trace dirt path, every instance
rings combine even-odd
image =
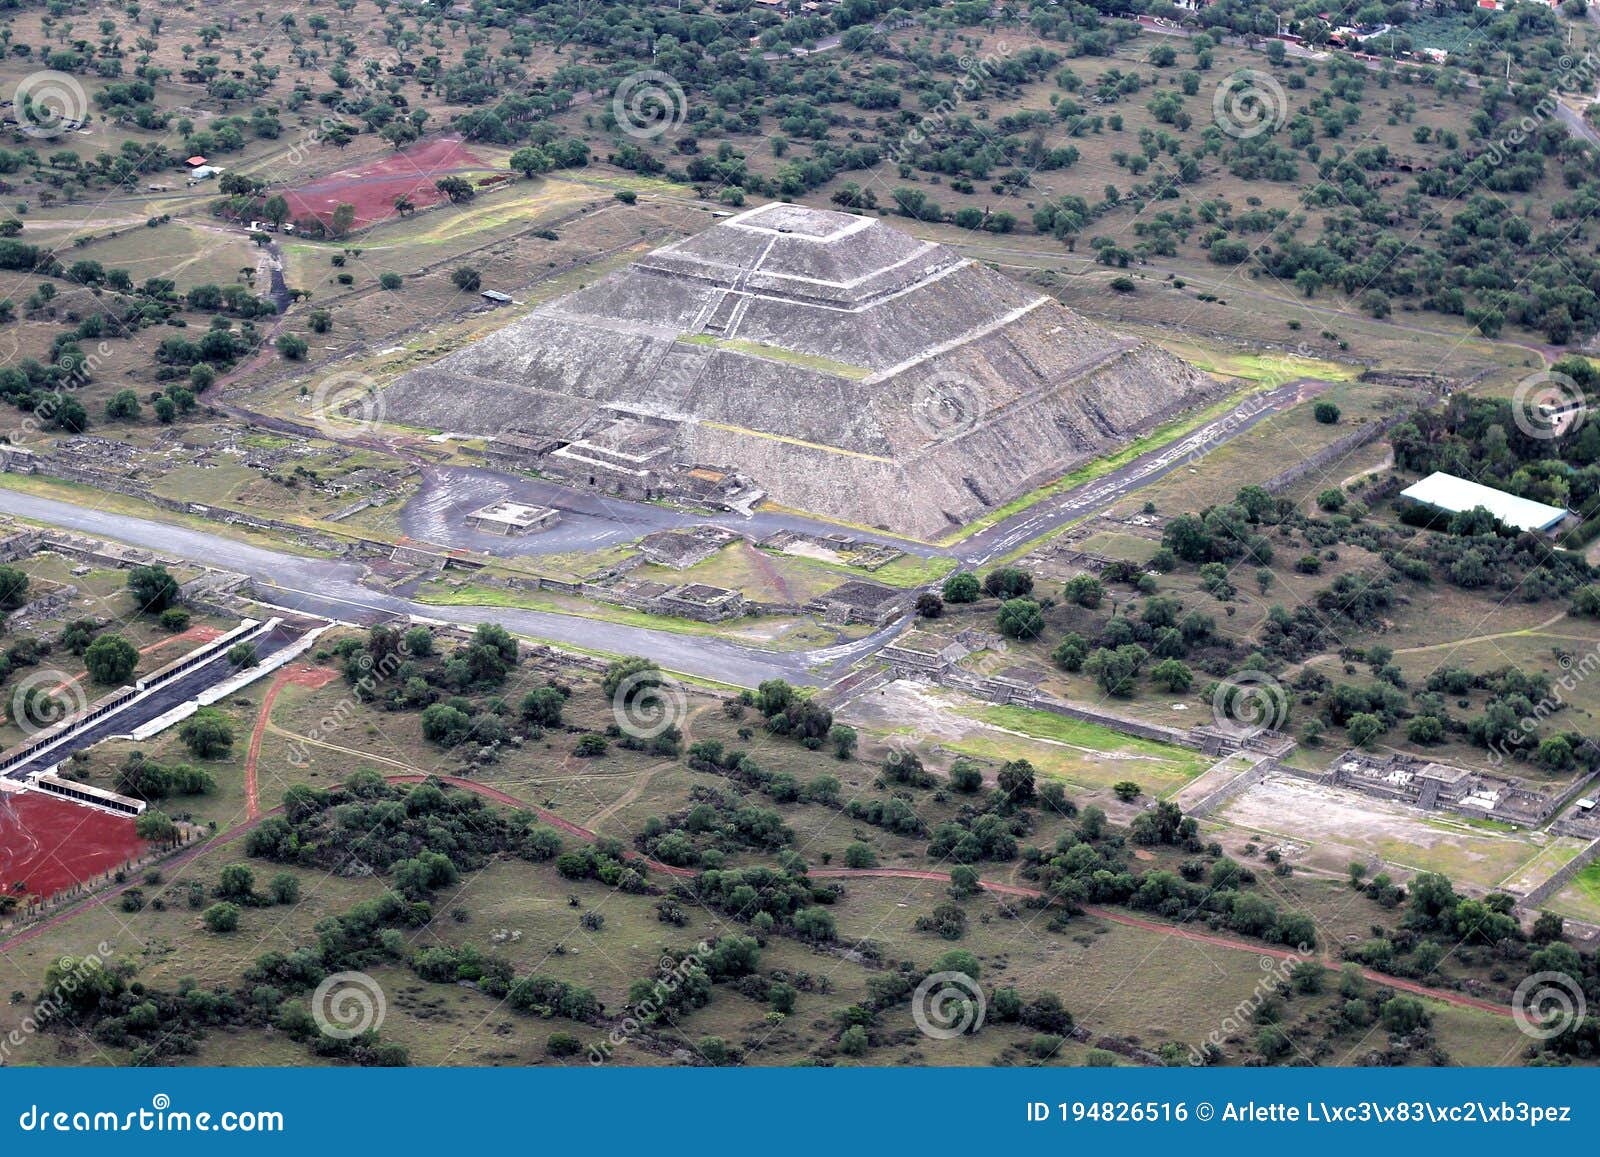
[[[258,779],[258,765],[260,752],[265,733],[272,727],[270,718],[273,706],[280,691],[291,683],[316,687],[324,686],[338,674],[327,668],[296,664],[281,668],[264,695],[251,736],[245,762],[246,808],[247,824],[260,818]]]
[[[1443,650],[1451,650],[1464,646],[1507,638],[1537,635],[1568,616],[1568,611],[1562,611],[1548,619],[1531,627],[1516,630],[1486,634],[1464,639],[1414,647],[1396,649],[1395,654],[1415,654]],[[1580,638],[1575,636],[1551,636],[1555,637]]]
[[[148,655],[180,641],[189,641],[203,644],[211,641],[224,633],[220,629],[206,625],[197,625],[178,633],[156,641],[138,649],[139,655]],[[80,684],[87,674],[86,670],[72,675],[49,690],[52,695],[61,692],[73,685]]]
[[[1254,943],[1141,918],[1101,907],[1085,905],[1082,910],[1087,914],[1110,922],[1154,932],[1180,939],[1282,960],[1300,960],[1302,955],[1287,949]],[[1507,1016],[1513,1015],[1508,1006],[1444,990],[1436,989],[1364,968],[1361,975],[1375,983],[1456,1005]],[[948,883],[949,874],[931,870],[891,868],[861,869],[820,868],[808,873],[814,878],[886,877]],[[1040,899],[1044,894],[1040,889],[980,879],[979,887],[994,894]],[[1336,962],[1325,956],[1318,961],[1330,969],[1338,967]]]
[[[1299,960],[1301,955],[1286,949],[1163,923],[1096,906],[1084,906],[1085,915],[1179,939],[1281,960]],[[501,804],[533,813],[544,823],[589,844],[600,838],[596,832],[491,786],[458,777],[441,775],[432,778]],[[1364,968],[1361,975],[1372,982],[1449,1004],[1509,1017],[1513,1015],[1509,1006],[1408,981]],[[949,874],[929,869],[887,868],[862,869],[816,868],[808,873],[814,879],[886,878],[948,883]],[[89,907],[109,901],[138,881],[131,881],[88,898],[0,944],[2,954],[56,926]],[[210,849],[233,843],[255,827],[262,817],[258,814],[236,828],[180,854],[166,863],[172,867],[183,865]],[[993,894],[1023,898],[1041,898],[1045,894],[1036,888],[981,879],[978,886]],[[652,871],[675,878],[693,878],[696,870],[668,865],[632,854],[627,856]],[[419,772],[385,777],[392,783],[420,783],[431,777]],[[1318,959],[1325,967],[1336,968],[1338,963],[1325,956]],[[269,695],[288,680],[280,676]]]
[[[645,769],[638,774],[636,782],[620,797],[584,822],[589,829],[597,829],[600,824],[637,800],[644,789],[661,771],[677,766],[678,760],[669,760]],[[685,749],[693,742],[692,733],[694,720],[708,708],[706,704],[688,713],[682,728],[682,745]]]

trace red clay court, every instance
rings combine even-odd
[[[0,889],[20,899],[25,895],[47,897],[80,882],[92,880],[143,854],[149,845],[135,835],[135,820],[58,799],[35,791],[0,794]],[[26,893],[16,891],[15,884],[26,883]]]
[[[355,207],[354,228],[360,228],[396,215],[395,200],[404,195],[420,210],[447,200],[433,185],[441,177],[466,170],[486,168],[486,164],[466,148],[458,138],[443,138],[414,145],[388,157],[351,170],[344,170],[285,193],[292,219],[299,221],[314,217],[329,225],[336,205],[347,202]]]

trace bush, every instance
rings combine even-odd
[[[221,934],[233,932],[239,927],[240,909],[234,903],[220,902],[206,909],[202,915],[202,920],[210,931]]]
[[[187,610],[177,607],[170,607],[160,613],[158,621],[162,628],[173,633],[179,633],[187,629],[191,622],[191,616]]]
[[[1330,425],[1338,423],[1342,413],[1336,404],[1326,401],[1320,401],[1315,404],[1313,412],[1316,422]]]
[[[387,291],[395,291],[400,289],[403,284],[403,279],[400,274],[392,272],[386,272],[380,276],[379,281],[381,288]]]

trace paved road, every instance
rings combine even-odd
[[[468,625],[494,621],[521,635],[612,653],[649,655],[671,670],[748,686],[775,676],[806,684],[827,684],[857,659],[884,646],[901,625],[895,623],[862,640],[803,652],[775,652],[716,638],[643,628],[548,612],[488,606],[449,607],[424,604],[364,585],[365,568],[345,560],[303,557],[243,543],[207,531],[93,510],[0,487],[0,510],[18,516],[243,573],[255,580],[262,599],[292,611],[368,624],[393,613]]]
[[[828,685],[858,660],[883,648],[905,624],[903,618],[858,641],[801,652],[779,652],[718,638],[612,623],[571,615],[516,608],[424,604],[366,584],[367,568],[353,561],[300,556],[240,542],[206,530],[104,512],[0,487],[0,511],[246,574],[254,580],[263,599],[292,611],[367,624],[393,614],[468,625],[494,621],[521,635],[610,653],[647,654],[671,670],[749,687],[774,676],[807,685]],[[591,495],[531,479],[465,469],[467,497],[452,498],[442,479],[412,502],[419,514],[448,544],[495,549],[495,553],[539,553],[627,541],[664,526],[719,522],[748,531],[787,526],[836,532],[832,524],[779,514],[697,516],[656,506]],[[1281,408],[1324,389],[1327,383],[1302,379],[1261,394],[1168,447],[1143,456],[1089,484],[1040,503],[948,549],[872,534],[920,555],[953,557],[968,565],[982,565],[1055,528],[1123,498],[1229,440]],[[566,523],[549,534],[513,540],[467,533],[449,516],[455,507],[477,497],[477,486],[494,487],[564,508]]]
[[[710,524],[760,538],[783,529],[827,535],[842,532],[838,525],[803,515],[761,511],[748,516],[732,513],[701,514],[607,496],[550,482],[483,468],[424,466],[422,488],[400,513],[401,529],[411,538],[443,546],[465,548],[500,557],[531,557],[597,549],[623,544],[658,530]],[[919,557],[948,557],[970,566],[982,566],[1055,529],[1108,506],[1247,431],[1266,418],[1327,388],[1326,382],[1304,377],[1246,399],[1240,406],[1164,448],[1150,452],[1088,484],[1036,504],[947,548],[881,531],[846,531],[855,537],[886,543]],[[543,534],[509,538],[469,530],[462,521],[467,511],[505,498],[561,509],[562,522]]]

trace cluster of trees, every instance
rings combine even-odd
[[[1028,847],[1023,854],[1023,874],[1044,889],[1052,902],[1072,914],[1087,904],[1122,904],[1153,912],[1177,923],[1196,921],[1292,947],[1316,944],[1315,923],[1304,913],[1283,910],[1249,888],[1255,875],[1222,855],[1220,846],[1201,842],[1197,823],[1169,801],[1161,801],[1152,809],[1138,814],[1125,836],[1110,829],[1100,808],[1085,808],[1073,830],[1060,837],[1051,849]],[[1206,859],[1189,859],[1178,873],[1159,867],[1135,872],[1127,843],[1174,846]]]
[[[792,844],[795,835],[776,810],[750,805],[736,788],[692,787],[689,808],[663,817],[649,816],[634,844],[644,854],[665,863],[681,867],[722,867],[727,854],[746,849],[771,853]]]
[[[151,801],[166,799],[170,797],[209,794],[216,789],[216,781],[212,773],[185,763],[163,764],[147,758],[141,751],[129,752],[116,774],[115,790],[123,794]]]

